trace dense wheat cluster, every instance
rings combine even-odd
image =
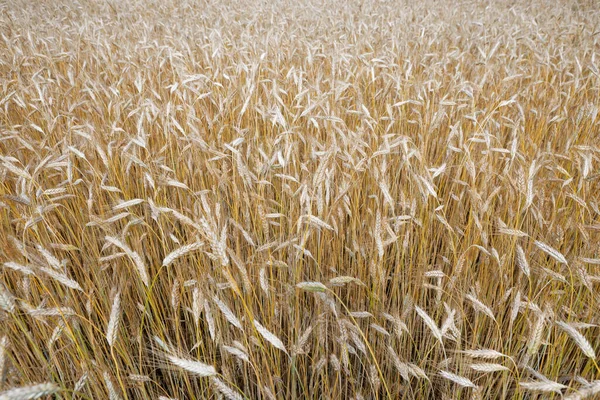
[[[440,1],[410,2],[378,0],[182,1],[9,1],[0,4],[0,399],[60,398],[65,399],[474,399],[595,398],[600,395],[600,70],[600,10],[593,1]]]

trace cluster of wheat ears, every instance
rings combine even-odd
[[[0,399],[378,399],[476,399],[593,398],[600,395],[600,70],[600,8],[592,1],[454,1],[322,0],[148,0],[114,1],[60,0],[49,2],[10,0],[0,2]]]

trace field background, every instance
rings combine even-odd
[[[0,2],[0,393],[2,399],[56,398],[101,399],[293,399],[474,399],[594,398],[600,389],[600,183],[599,72],[600,9],[595,1],[334,1],[330,0],[236,1],[13,1]]]

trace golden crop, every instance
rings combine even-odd
[[[599,56],[600,10],[595,1],[532,1],[248,0],[10,1],[0,5],[0,399],[439,399],[595,398],[600,395],[600,93]]]

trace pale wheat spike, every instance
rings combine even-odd
[[[203,247],[203,243],[199,242],[195,242],[190,244],[182,246],[168,254],[163,260],[162,266],[168,266],[172,263],[177,259],[189,253],[200,249]]]
[[[208,300],[204,299],[204,309],[206,321],[209,328],[209,334],[211,339],[214,340],[216,339],[216,333],[214,320],[212,314]]]
[[[334,232],[334,228],[330,225],[313,215],[304,215],[306,216],[302,216],[307,219],[309,223],[310,224],[318,228],[323,228]]]
[[[575,342],[586,356],[594,360],[596,359],[596,354],[594,349],[587,339],[578,331],[570,325],[566,323],[561,321],[557,321],[556,324],[568,334]]]
[[[221,240],[215,231],[203,216],[200,220],[200,225],[202,226],[202,230],[209,240],[210,245],[213,252],[218,257],[221,262],[221,266],[226,266],[230,263],[226,253],[226,248]]]
[[[13,295],[6,287],[3,283],[0,283],[0,308],[1,308],[10,313],[13,313],[16,309],[16,304],[15,299]]]
[[[527,390],[533,391],[548,392],[555,392],[560,394],[562,390],[568,388],[565,385],[555,382],[547,380],[548,381],[535,381],[519,382],[519,386]]]
[[[171,349],[168,344],[159,337],[155,335],[153,338],[157,345],[165,352],[170,352],[171,350]]]
[[[459,385],[460,386],[468,388],[475,388],[476,386],[473,382],[466,378],[452,373],[444,370],[439,371],[439,375],[446,379],[447,379]]]
[[[382,317],[388,321],[392,323],[393,327],[394,334],[399,338],[401,338],[404,331],[405,332],[410,333],[410,332],[407,326],[398,316],[394,316],[390,314],[386,313],[381,313]]]
[[[203,300],[201,292],[199,288],[194,286],[192,294],[192,312],[195,326],[196,325],[197,326],[199,322],[201,313],[202,311],[203,304]]]
[[[137,198],[139,199],[133,199],[126,201],[121,202],[114,206],[113,206],[112,210],[115,211],[123,209],[137,205],[145,202],[145,200],[141,199]]]
[[[282,351],[287,354],[287,350],[283,343],[278,337],[261,325],[258,321],[254,320],[254,325],[256,329],[263,338],[272,345],[276,348]]]
[[[78,315],[71,307],[55,307],[53,308],[37,308],[27,309],[27,313],[35,317],[52,316],[59,316],[64,317]]]
[[[424,379],[428,381],[429,381],[429,377],[427,375],[424,370],[415,364],[411,363],[408,363],[409,373],[410,373],[415,377],[420,379]]]
[[[112,347],[117,339],[119,324],[121,317],[121,295],[118,291],[114,298],[112,306],[111,311],[109,322],[107,328],[106,337],[109,344]]]
[[[126,253],[124,252],[120,252],[107,256],[97,258],[99,263],[104,263],[126,256]]]
[[[511,324],[513,324],[517,317],[520,310],[521,304],[521,292],[517,290],[513,303],[511,307],[510,319],[509,320]]]
[[[533,327],[529,340],[527,344],[528,350],[528,354],[532,355],[536,354],[538,350],[541,343],[545,325],[545,316],[541,313],[536,321],[535,325]]]
[[[400,375],[405,381],[409,381],[410,380],[409,375],[409,369],[408,365],[402,362],[393,347],[388,345],[387,348],[387,353],[390,357],[391,358],[394,365],[400,374]]]
[[[174,365],[195,375],[201,377],[210,377],[218,374],[213,366],[196,361],[177,357],[172,355],[167,355],[167,359]]]
[[[507,371],[510,369],[502,365],[493,363],[480,363],[478,364],[471,364],[470,367],[471,368],[476,371],[489,373],[494,372]]]
[[[36,245],[37,250],[39,251],[46,260],[48,264],[49,265],[53,268],[57,270],[61,270],[62,267],[60,261],[53,255],[47,250],[40,245]]]
[[[579,257],[579,259],[581,262],[595,265],[600,265],[600,258],[593,258]]]
[[[249,278],[247,269],[245,265],[237,256],[234,251],[228,248],[227,250],[229,257],[232,262],[236,267],[240,273],[242,280],[242,284],[245,292],[251,292],[252,284]]]
[[[430,330],[436,339],[441,343],[442,343],[442,335],[440,330],[437,326],[436,324],[430,316],[422,309],[418,306],[415,305],[414,307],[417,313],[423,320],[426,325]]]
[[[577,392],[565,397],[564,396],[564,400],[575,400],[592,399],[597,397],[590,397],[600,394],[600,380],[596,380],[586,384],[584,386],[577,389]]]
[[[241,330],[243,330],[241,323],[228,306],[219,299],[217,297],[213,297],[213,300],[225,317],[232,325]]]
[[[174,179],[166,179],[165,183],[166,185],[167,186],[179,188],[187,190],[190,190],[188,186],[184,183]]]
[[[128,379],[134,382],[151,382],[152,380],[149,376],[145,375],[135,374],[129,374]]]
[[[66,326],[64,320],[59,320],[58,324],[57,325],[54,329],[52,335],[48,341],[47,346],[50,350],[54,345],[54,344],[61,336]]]
[[[112,224],[131,215],[131,213],[127,212],[123,212],[118,214],[104,220],[102,222],[106,224]]]
[[[394,200],[391,194],[390,195],[389,187],[386,181],[382,178],[381,177],[378,181],[379,188],[381,189],[383,195],[384,201],[384,202],[388,204],[390,208],[394,209]]]
[[[354,318],[362,319],[360,318],[368,318],[373,317],[373,314],[369,313],[371,312],[363,311],[354,311],[356,312],[351,312],[348,314]]]
[[[360,279],[348,276],[339,276],[329,280],[329,284],[337,286],[342,286],[348,283],[355,283],[361,286],[365,286],[365,285]]]
[[[503,357],[507,357],[506,355],[502,353],[495,350],[489,349],[482,349],[478,350],[469,350],[461,351],[459,352],[473,358],[491,359],[495,359]]]
[[[516,250],[517,260],[517,264],[524,274],[528,277],[530,276],[530,269],[529,264],[525,255],[525,253],[523,249],[520,245],[517,244]]]
[[[146,267],[139,254],[131,249],[128,245],[119,239],[115,237],[109,236],[108,235],[104,237],[107,242],[116,246],[126,253],[132,260],[134,263],[142,281],[146,285],[144,286],[149,286],[149,279]]]
[[[296,344],[293,348],[292,355],[296,355],[303,354],[304,350],[304,346],[305,347],[312,332],[313,328],[311,324],[299,338]]]
[[[246,362],[250,363],[250,361],[247,353],[236,347],[229,346],[223,345],[222,348],[224,350],[242,360]]]
[[[229,221],[233,226],[241,232],[244,238],[252,247],[256,247],[256,246],[255,242],[251,236],[243,227],[243,226],[238,223],[234,220],[230,218]]]
[[[538,248],[546,253],[559,262],[568,265],[568,263],[564,255],[557,250],[550,246],[545,243],[536,240],[534,243]]]
[[[228,400],[242,400],[245,398],[218,378],[214,376],[210,378],[211,382],[220,393]]]
[[[3,336],[0,340],[0,382],[4,381],[6,369],[7,354],[9,343],[8,338],[7,336]]]
[[[380,212],[378,208],[376,215],[374,234],[375,241],[378,255],[379,259],[382,259],[384,254],[384,248],[382,240],[382,223],[381,219],[382,219]]]
[[[110,400],[121,400],[121,396],[118,393],[113,383],[110,375],[107,371],[103,373],[103,378],[108,391],[109,399]]]
[[[392,335],[386,330],[386,329],[379,325],[375,323],[371,323],[369,326],[375,330],[377,332],[378,332],[383,335],[388,337]]]
[[[269,387],[265,385],[265,386],[262,387],[262,391],[265,396],[268,400],[277,400],[277,398],[272,392]]]
[[[330,364],[332,367],[336,372],[340,372],[341,368],[341,364],[338,357],[335,354],[331,354],[329,360],[330,358]]]
[[[40,271],[44,272],[50,277],[62,284],[72,289],[77,290],[83,292],[83,290],[79,283],[63,274],[53,269],[44,267],[40,267]]]
[[[0,394],[0,400],[24,400],[37,399],[55,394],[61,389],[56,385],[52,383],[43,383],[34,385],[10,389],[1,393]]]
[[[508,228],[504,227],[498,228],[498,232],[502,234],[514,236],[519,237],[529,237],[529,235],[521,230]]]
[[[427,271],[424,275],[425,277],[432,278],[443,278],[446,276],[443,271],[439,270],[430,270],[432,271]]]
[[[86,372],[82,374],[82,375],[75,384],[73,390],[74,393],[81,391],[85,386],[89,377],[87,372]]]
[[[22,169],[17,167],[8,161],[8,160],[4,159],[2,165],[8,170],[12,172],[16,175],[21,177],[27,180],[31,180],[32,178],[30,174],[26,171]]]
[[[2,265],[5,267],[22,273],[26,275],[35,275],[35,273],[30,267],[26,266],[13,262],[6,262]]]
[[[175,278],[174,280],[171,288],[170,299],[172,310],[176,311],[180,305],[181,299],[180,283],[179,279]]]
[[[447,333],[452,330],[453,327],[455,327],[455,322],[456,310],[452,309],[445,303],[444,302],[444,306],[446,310],[447,316],[444,320],[441,326],[440,330],[443,336],[446,336]]]
[[[470,294],[469,294],[465,296],[465,297],[472,302],[473,308],[477,311],[479,311],[490,317],[492,320],[496,321],[495,317],[491,309],[484,304],[474,296]]]

